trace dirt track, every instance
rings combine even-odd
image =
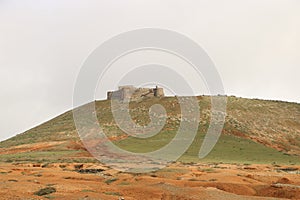
[[[294,166],[242,165],[236,165],[220,164],[216,165],[200,164],[185,165],[177,163],[164,169],[154,173],[144,174],[135,174],[121,173],[101,165],[91,164],[8,164],[0,164],[0,199],[108,199],[112,199],[116,200],[124,198],[125,200],[142,199],[157,199],[161,200],[176,199],[198,199],[261,199],[272,199],[277,198],[300,199],[300,166]],[[54,187],[56,192],[43,196],[34,195],[34,192],[46,187]]]

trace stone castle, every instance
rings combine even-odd
[[[162,97],[164,96],[164,92],[163,88],[160,88],[156,86],[155,88],[137,88],[133,86],[129,85],[130,86],[119,86],[118,90],[116,91],[108,91],[107,94],[107,99],[109,100],[113,99],[122,100],[139,100],[145,97]]]

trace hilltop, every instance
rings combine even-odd
[[[213,151],[203,160],[199,160],[197,155],[209,124],[210,114],[210,96],[199,96],[198,98],[201,111],[200,126],[196,137],[193,143],[187,151],[179,160],[183,162],[213,162],[236,163],[275,163],[296,164],[300,164],[300,104],[277,101],[239,98],[231,96],[227,98],[227,113],[225,126],[221,137]],[[49,121],[7,140],[0,142],[0,161],[8,162],[96,162],[86,150],[82,144],[75,128],[72,111],[69,111]],[[159,134],[147,139],[140,139],[129,137],[118,128],[113,119],[110,109],[110,101],[106,100],[100,101],[96,101],[96,109],[99,122],[104,129],[108,136],[114,143],[122,148],[135,152],[146,152],[155,150],[167,144],[174,136],[180,122],[180,107],[175,97],[163,97],[159,98],[146,98],[141,101],[134,101],[130,103],[131,115],[135,122],[141,125],[146,125],[150,120],[148,114],[148,109],[154,104],[160,104],[164,106],[168,112],[167,123]]]
[[[120,172],[98,161],[92,157],[82,144],[75,128],[72,111],[67,112],[43,124],[0,143],[0,176],[2,183],[0,193],[0,199],[109,199],[120,199],[132,200],[137,199],[177,199],[181,200],[208,199],[272,199],[276,198],[289,199],[300,199],[300,153],[299,134],[300,105],[292,103],[228,97],[226,122],[221,137],[213,150],[205,159],[199,160],[198,153],[209,125],[211,113],[210,109],[211,105],[209,96],[198,96],[201,111],[199,128],[193,143],[177,162],[171,163],[165,168],[149,173],[132,173]],[[141,100],[130,102],[130,113],[134,121],[143,126],[150,122],[148,110],[154,104],[161,104],[167,111],[168,116],[165,125],[160,133],[147,139],[142,139],[130,137],[120,130],[113,119],[109,100],[95,102],[98,120],[107,135],[115,144],[124,149],[134,152],[147,152],[156,150],[169,143],[176,134],[180,121],[180,105],[175,97],[146,97]]]

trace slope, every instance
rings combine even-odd
[[[276,101],[270,101],[254,99],[237,98],[232,96],[227,98],[227,114],[225,126],[221,137],[216,146],[209,156],[202,161],[207,162],[248,163],[276,163],[299,164],[300,146],[300,105],[295,103],[291,103]],[[9,162],[23,162],[27,161],[48,162],[86,162],[95,161],[85,149],[78,136],[74,125],[72,112],[69,111],[43,124],[0,143],[0,161]],[[140,139],[129,137],[119,129],[113,119],[109,101],[96,101],[96,108],[98,119],[105,132],[114,142],[114,143],[122,148],[135,152],[147,152],[160,148],[168,143],[175,135],[180,122],[180,107],[176,98],[172,97],[167,97],[163,98],[147,98],[142,101],[131,102],[130,106],[132,119],[137,123],[141,125],[145,125],[149,123],[148,109],[154,104],[160,104],[164,106],[168,112],[167,122],[160,133],[150,138],[144,139]],[[210,120],[210,97],[206,96],[199,96],[198,98],[201,111],[201,116],[199,129],[196,137],[193,143],[187,151],[179,160],[186,162],[199,162],[197,156]]]

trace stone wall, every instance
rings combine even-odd
[[[164,92],[163,88],[160,88],[156,86],[155,88],[136,88],[133,86],[120,86],[118,90],[116,91],[108,91],[107,94],[107,99],[109,100],[113,99],[122,100],[131,100],[137,100],[141,99],[145,97],[162,97],[164,96]]]

